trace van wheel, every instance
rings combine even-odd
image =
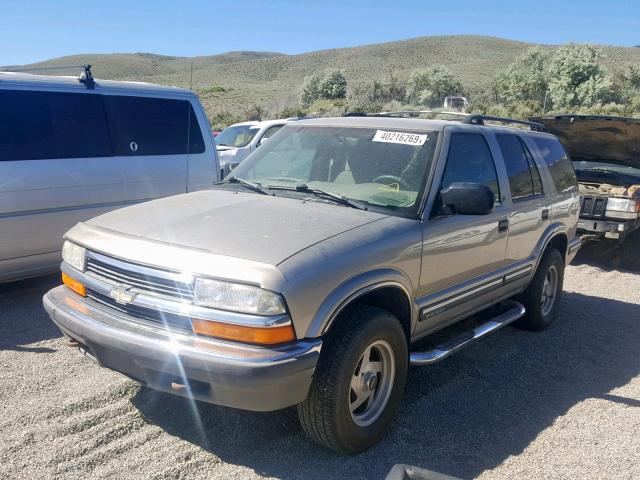
[[[565,267],[563,257],[557,249],[553,248],[546,252],[540,262],[532,281],[523,294],[522,302],[526,309],[526,315],[517,321],[515,325],[529,330],[540,331],[545,329],[552,323],[556,316],[563,288],[564,268]]]
[[[366,450],[382,439],[395,415],[403,394],[408,368],[408,350],[407,339],[398,319],[387,311],[364,305],[356,305],[344,313],[340,322],[327,334],[309,393],[305,401],[297,407],[299,419],[305,432],[314,442],[341,453],[356,453]]]

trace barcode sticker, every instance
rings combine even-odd
[[[428,135],[424,134],[419,134],[400,132],[377,130],[372,140],[372,141],[377,142],[401,144],[407,145],[418,146],[424,145],[424,144],[428,139]]]

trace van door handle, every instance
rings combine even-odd
[[[549,219],[549,210],[547,209],[543,209],[542,212],[541,217],[542,215],[542,220],[544,221]]]
[[[498,223],[498,232],[506,232],[508,229],[509,224],[509,220],[507,219],[500,219]]]

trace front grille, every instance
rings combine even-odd
[[[606,204],[607,200],[606,197],[598,197],[584,196],[582,202],[582,207],[581,205],[580,215],[584,217],[603,217],[606,212]]]
[[[174,274],[113,259],[92,252],[88,256],[86,264],[86,271],[96,276],[118,284],[122,284],[133,288],[137,291],[144,293],[166,296],[186,301],[193,301],[193,283],[178,280],[171,278]]]
[[[596,198],[595,201],[594,205],[593,214],[595,216],[600,216],[604,215],[606,208],[606,199],[604,198]]]
[[[131,316],[167,326],[191,332],[192,330],[191,321],[189,317],[174,314],[146,308],[129,304],[125,305],[119,304],[113,299],[93,290],[87,290],[87,297],[99,303]]]
[[[584,196],[581,210],[581,214],[586,215],[590,215],[592,211],[593,207],[594,199],[591,197],[585,197]]]

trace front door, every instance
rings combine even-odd
[[[494,160],[489,144],[481,131],[461,131],[452,126],[453,132],[445,138],[429,201],[424,215],[423,230],[423,258],[418,296],[420,312],[416,334],[421,335],[462,317],[492,300],[503,279],[497,272],[504,266],[508,227],[507,212],[501,194],[501,187]],[[438,192],[455,182],[473,182],[483,184],[491,188],[495,195],[495,210],[486,215],[467,215],[449,214],[443,210]]]

